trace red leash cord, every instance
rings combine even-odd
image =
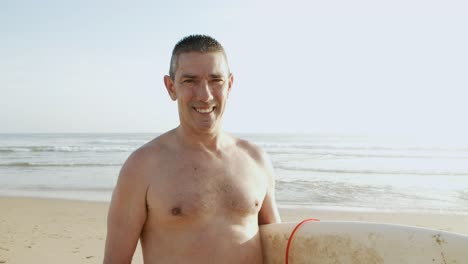
[[[288,239],[286,250],[286,259],[285,263],[288,264],[289,255],[289,251],[292,239],[294,235],[300,226],[302,226],[304,223],[314,221],[314,222],[318,222],[320,221],[319,219],[309,218],[310,219],[306,219],[297,224],[291,233]]]

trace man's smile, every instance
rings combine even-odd
[[[203,114],[207,114],[213,112],[216,107],[214,106],[213,106],[206,108],[207,107],[201,108],[193,107],[196,111]]]

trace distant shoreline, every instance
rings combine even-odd
[[[422,144],[418,141],[395,138],[378,138],[354,135],[348,135],[309,133],[239,133],[238,135],[260,146],[269,155],[275,169],[276,187],[276,199],[281,208],[291,208],[320,211],[359,213],[402,213],[441,215],[468,215],[468,147],[445,145],[438,145],[436,141]],[[156,136],[156,132],[150,133],[58,133],[36,134],[38,133],[0,135],[0,196],[42,197],[47,198],[106,202],[110,200],[120,169],[130,153]]]
[[[387,215],[391,215],[396,213],[410,215],[418,215],[430,217],[433,216],[440,216],[455,217],[459,216],[468,218],[468,214],[447,211],[443,211],[415,210],[395,210],[387,209],[363,208],[356,208],[332,206],[319,206],[299,204],[282,204],[277,201],[278,209],[284,212],[292,212],[294,213],[301,212],[301,215],[317,212],[322,213],[327,213],[333,215],[337,214],[354,215],[378,214]],[[65,197],[45,195],[40,196],[28,195],[18,195],[12,194],[10,195],[0,194],[0,199],[7,199],[44,200],[78,202],[88,203],[109,204],[111,195],[110,193],[108,199],[97,199],[87,198]]]

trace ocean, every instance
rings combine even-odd
[[[376,137],[352,135],[285,134],[238,134],[237,136],[250,140],[261,146],[269,155],[274,165],[276,176],[276,196],[279,207],[304,207],[314,209],[360,211],[410,212],[468,215],[468,145],[436,142],[426,139],[395,137]],[[158,134],[134,134],[0,134],[0,196],[17,196],[59,198],[98,201],[109,201],[121,166],[131,152]]]

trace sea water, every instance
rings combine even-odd
[[[275,169],[276,179],[276,197],[280,207],[304,207],[320,209],[337,210],[408,212],[419,212],[468,215],[468,145],[455,142],[450,143],[426,139],[395,137],[376,137],[353,135],[260,134],[259,134],[238,134],[237,136],[247,139],[261,146],[269,155]],[[121,166],[131,152],[158,135],[156,134],[0,134],[0,196],[13,196],[42,197],[102,201],[109,201]]]

